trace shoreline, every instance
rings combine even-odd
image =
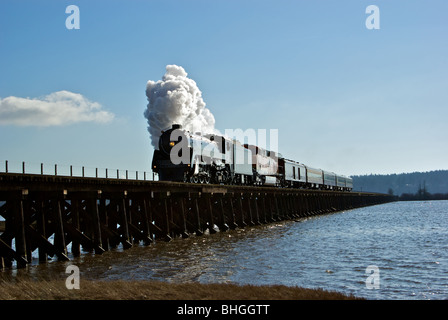
[[[263,285],[211,284],[204,284],[191,282],[187,283],[172,283],[146,280],[140,281],[135,280],[131,281],[120,280],[108,281],[84,280],[80,281],[80,288],[68,290],[65,284],[66,279],[38,280],[13,278],[5,280],[0,278],[0,300],[366,300],[361,298],[336,292],[319,289],[311,289],[281,285]]]

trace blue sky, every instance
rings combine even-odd
[[[62,92],[74,93],[86,110],[71,114],[72,121],[37,126],[39,115],[20,113],[21,119],[3,119],[0,108],[0,161],[54,164],[149,171],[153,151],[143,114],[147,103],[145,88],[147,80],[159,80],[165,72],[165,66],[171,64],[182,66],[202,91],[204,101],[215,117],[217,129],[279,129],[279,151],[285,156],[309,165],[348,175],[394,173],[448,169],[448,76],[448,5],[446,1],[371,0],[311,1],[255,0],[175,1],[2,1],[0,5],[0,90],[1,108],[23,101],[52,101],[55,108],[64,103],[65,98],[54,101],[53,93]],[[80,12],[80,30],[67,30],[65,23],[68,15],[65,11],[68,5],[78,5]],[[366,7],[373,4],[380,8],[380,30],[366,29]],[[106,115],[107,121],[99,121],[100,115]]]

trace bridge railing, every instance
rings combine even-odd
[[[155,175],[153,171],[140,171],[116,169],[111,168],[80,166],[71,165],[51,164],[29,162],[21,161],[23,162],[4,160],[0,162],[0,173],[8,173],[31,174],[62,176],[79,177],[98,178],[111,179],[151,181],[158,180],[157,175]]]

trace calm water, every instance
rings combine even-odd
[[[290,221],[197,237],[193,236],[187,239],[177,239],[169,243],[159,243],[147,247],[137,246],[125,251],[107,252],[101,256],[86,254],[67,263],[57,262],[29,267],[29,272],[41,275],[58,272],[64,274],[67,264],[76,264],[81,270],[81,279],[153,279],[174,282],[214,282],[246,284],[279,284],[333,290],[369,299],[448,299],[448,201],[427,201],[423,202],[399,202],[353,210],[296,221]],[[366,268],[372,265],[377,266],[379,271],[379,289],[366,289]]]

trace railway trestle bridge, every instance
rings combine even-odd
[[[0,221],[0,255],[0,268],[25,267],[36,259],[40,263],[46,263],[51,256],[61,260],[69,260],[70,254],[74,257],[79,256],[84,251],[100,254],[106,251],[121,246],[124,250],[138,244],[150,245],[153,241],[168,241],[176,237],[187,237],[191,235],[200,235],[260,224],[311,216],[395,201],[393,197],[385,194],[242,186],[230,185],[208,185],[136,180],[11,173],[0,173]]]

